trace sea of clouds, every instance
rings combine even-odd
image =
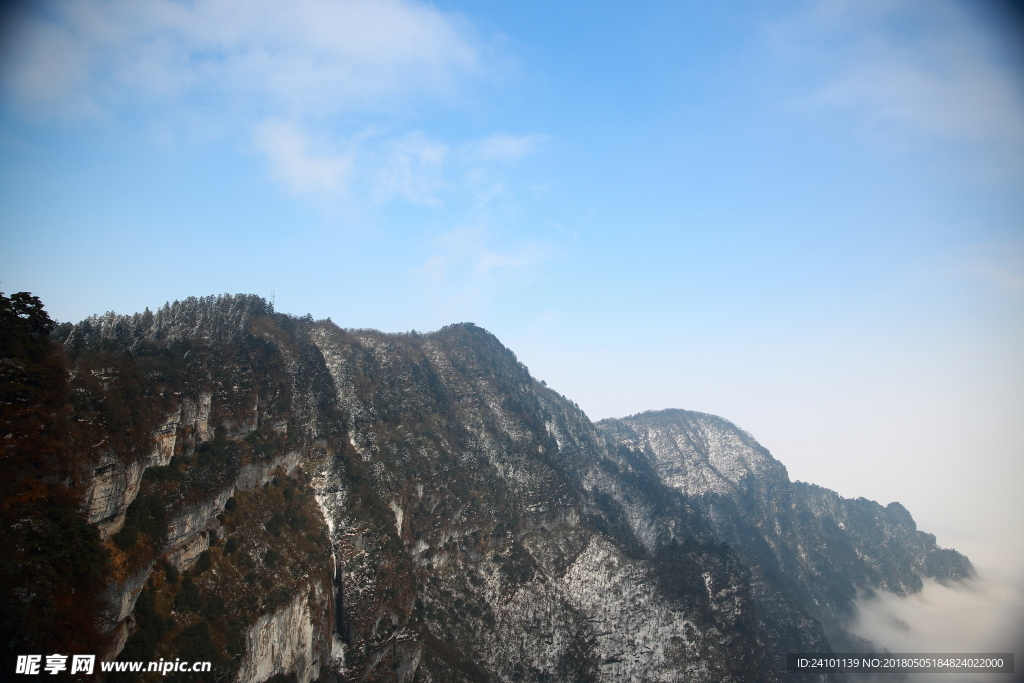
[[[1019,659],[1024,643],[1024,576],[1011,577],[994,569],[981,569],[974,579],[945,585],[932,579],[925,579],[923,590],[904,598],[884,592],[861,596],[857,603],[858,616],[850,631],[893,653],[1015,653]],[[1008,683],[1024,680],[1022,662],[1015,661],[1015,674],[913,674],[904,679],[911,683],[930,681],[946,683]],[[880,676],[876,680],[892,680],[892,675]],[[858,680],[869,680],[858,675]]]

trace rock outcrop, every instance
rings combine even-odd
[[[762,604],[779,603],[778,588],[797,597],[797,603],[824,626],[832,643],[856,651],[865,646],[844,632],[844,624],[854,616],[854,600],[859,592],[882,590],[904,595],[922,589],[922,575],[948,581],[966,578],[974,573],[969,560],[955,551],[936,547],[935,536],[919,531],[909,512],[895,501],[886,507],[862,498],[850,501],[822,487],[790,481],[785,467],[747,433],[720,417],[682,410],[666,410],[597,423],[610,440],[641,450],[666,484],[681,491],[713,526],[715,536],[731,546],[758,577],[754,582]],[[789,613],[768,628],[782,628],[797,616]]]
[[[293,681],[783,681],[785,652],[871,646],[845,632],[857,591],[914,592],[925,575],[955,582],[973,571],[965,557],[936,546],[898,503],[882,506],[790,480],[784,467],[749,435],[719,417],[667,410],[593,424],[574,403],[543,385],[491,334],[469,323],[426,334],[392,335],[275,314],[261,298],[225,296],[191,300],[130,317],[109,315],[59,327],[53,335],[66,349],[72,380],[101,407],[114,394],[135,396],[133,414],[69,406],[69,418],[89,421],[90,445],[79,453],[82,514],[99,529],[107,550],[108,628],[114,635],[112,656],[135,660],[176,657],[214,661],[216,678],[256,683],[281,675]]]
[[[292,600],[280,609],[262,616],[250,627],[246,635],[246,651],[238,673],[238,681],[264,681],[277,674],[293,675],[299,683],[308,683],[320,677],[321,661],[325,654],[324,643],[330,642],[332,620],[322,618],[329,604],[329,594],[324,593],[321,584],[301,585]]]

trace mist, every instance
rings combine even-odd
[[[976,578],[959,583],[945,585],[927,577],[920,592],[903,598],[893,594],[880,591],[871,596],[863,595],[857,601],[858,617],[849,629],[857,635],[872,641],[878,648],[894,653],[976,653],[1019,652],[1024,635],[1024,576],[1010,577],[994,569],[982,569]],[[907,681],[941,681],[951,683],[1008,683],[1021,680],[1021,663],[1016,661],[1014,674],[910,674]],[[878,680],[893,678],[887,675]]]

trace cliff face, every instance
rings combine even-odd
[[[846,500],[824,489],[789,481],[784,467],[748,435],[722,419],[679,410],[593,423],[570,401],[536,382],[522,364],[488,332],[467,323],[428,334],[392,335],[277,315],[256,296],[189,300],[132,317],[109,315],[56,329],[71,385],[60,407],[72,423],[89,425],[89,438],[77,439],[71,485],[84,519],[93,525],[106,556],[102,608],[110,655],[131,660],[172,658],[212,660],[221,680],[262,681],[280,675],[296,680],[415,681],[781,680],[786,651],[819,651],[852,641],[843,628],[857,590],[917,591],[921,574],[954,580],[972,571],[965,557],[937,547],[901,506]]]
[[[865,499],[845,499],[824,488],[789,480],[786,469],[748,434],[720,417],[680,410],[668,410],[601,422],[597,425],[610,439],[641,450],[666,484],[680,490],[713,526],[715,536],[731,546],[756,576],[754,583],[760,603],[776,605],[765,613],[768,630],[781,629],[794,618],[788,608],[802,607],[825,627],[833,646],[858,651],[865,647],[842,628],[855,611],[853,603],[858,591],[884,590],[903,595],[922,589],[921,575],[946,580],[959,580],[974,573],[967,558],[953,550],[937,548],[934,535],[918,531],[910,513],[895,501],[886,507]]]
[[[659,484],[657,476],[638,453],[611,447],[574,404],[534,382],[524,367],[488,333],[470,325],[453,326],[426,337],[343,331],[324,324],[310,333],[334,379],[345,437],[343,457],[331,459],[317,474],[339,558],[344,676],[357,680],[399,679],[452,680],[614,680],[631,677],[652,680],[744,680],[776,676],[757,632],[746,572],[688,511],[684,498]]]

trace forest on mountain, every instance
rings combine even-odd
[[[212,661],[217,680],[462,681],[783,680],[786,652],[874,647],[847,631],[858,591],[920,591],[922,575],[957,582],[974,572],[964,555],[937,546],[901,505],[844,499],[827,489],[790,481],[784,467],[748,434],[723,418],[687,411],[661,411],[593,424],[575,403],[539,382],[492,334],[468,322],[429,333],[389,334],[276,313],[264,299],[251,295],[192,298],[128,317],[109,313],[74,324],[52,322],[37,297],[21,293],[0,299],[0,455],[4,466],[1,541],[8,558],[0,572],[4,668],[25,652],[94,653],[127,661],[175,658]]]

